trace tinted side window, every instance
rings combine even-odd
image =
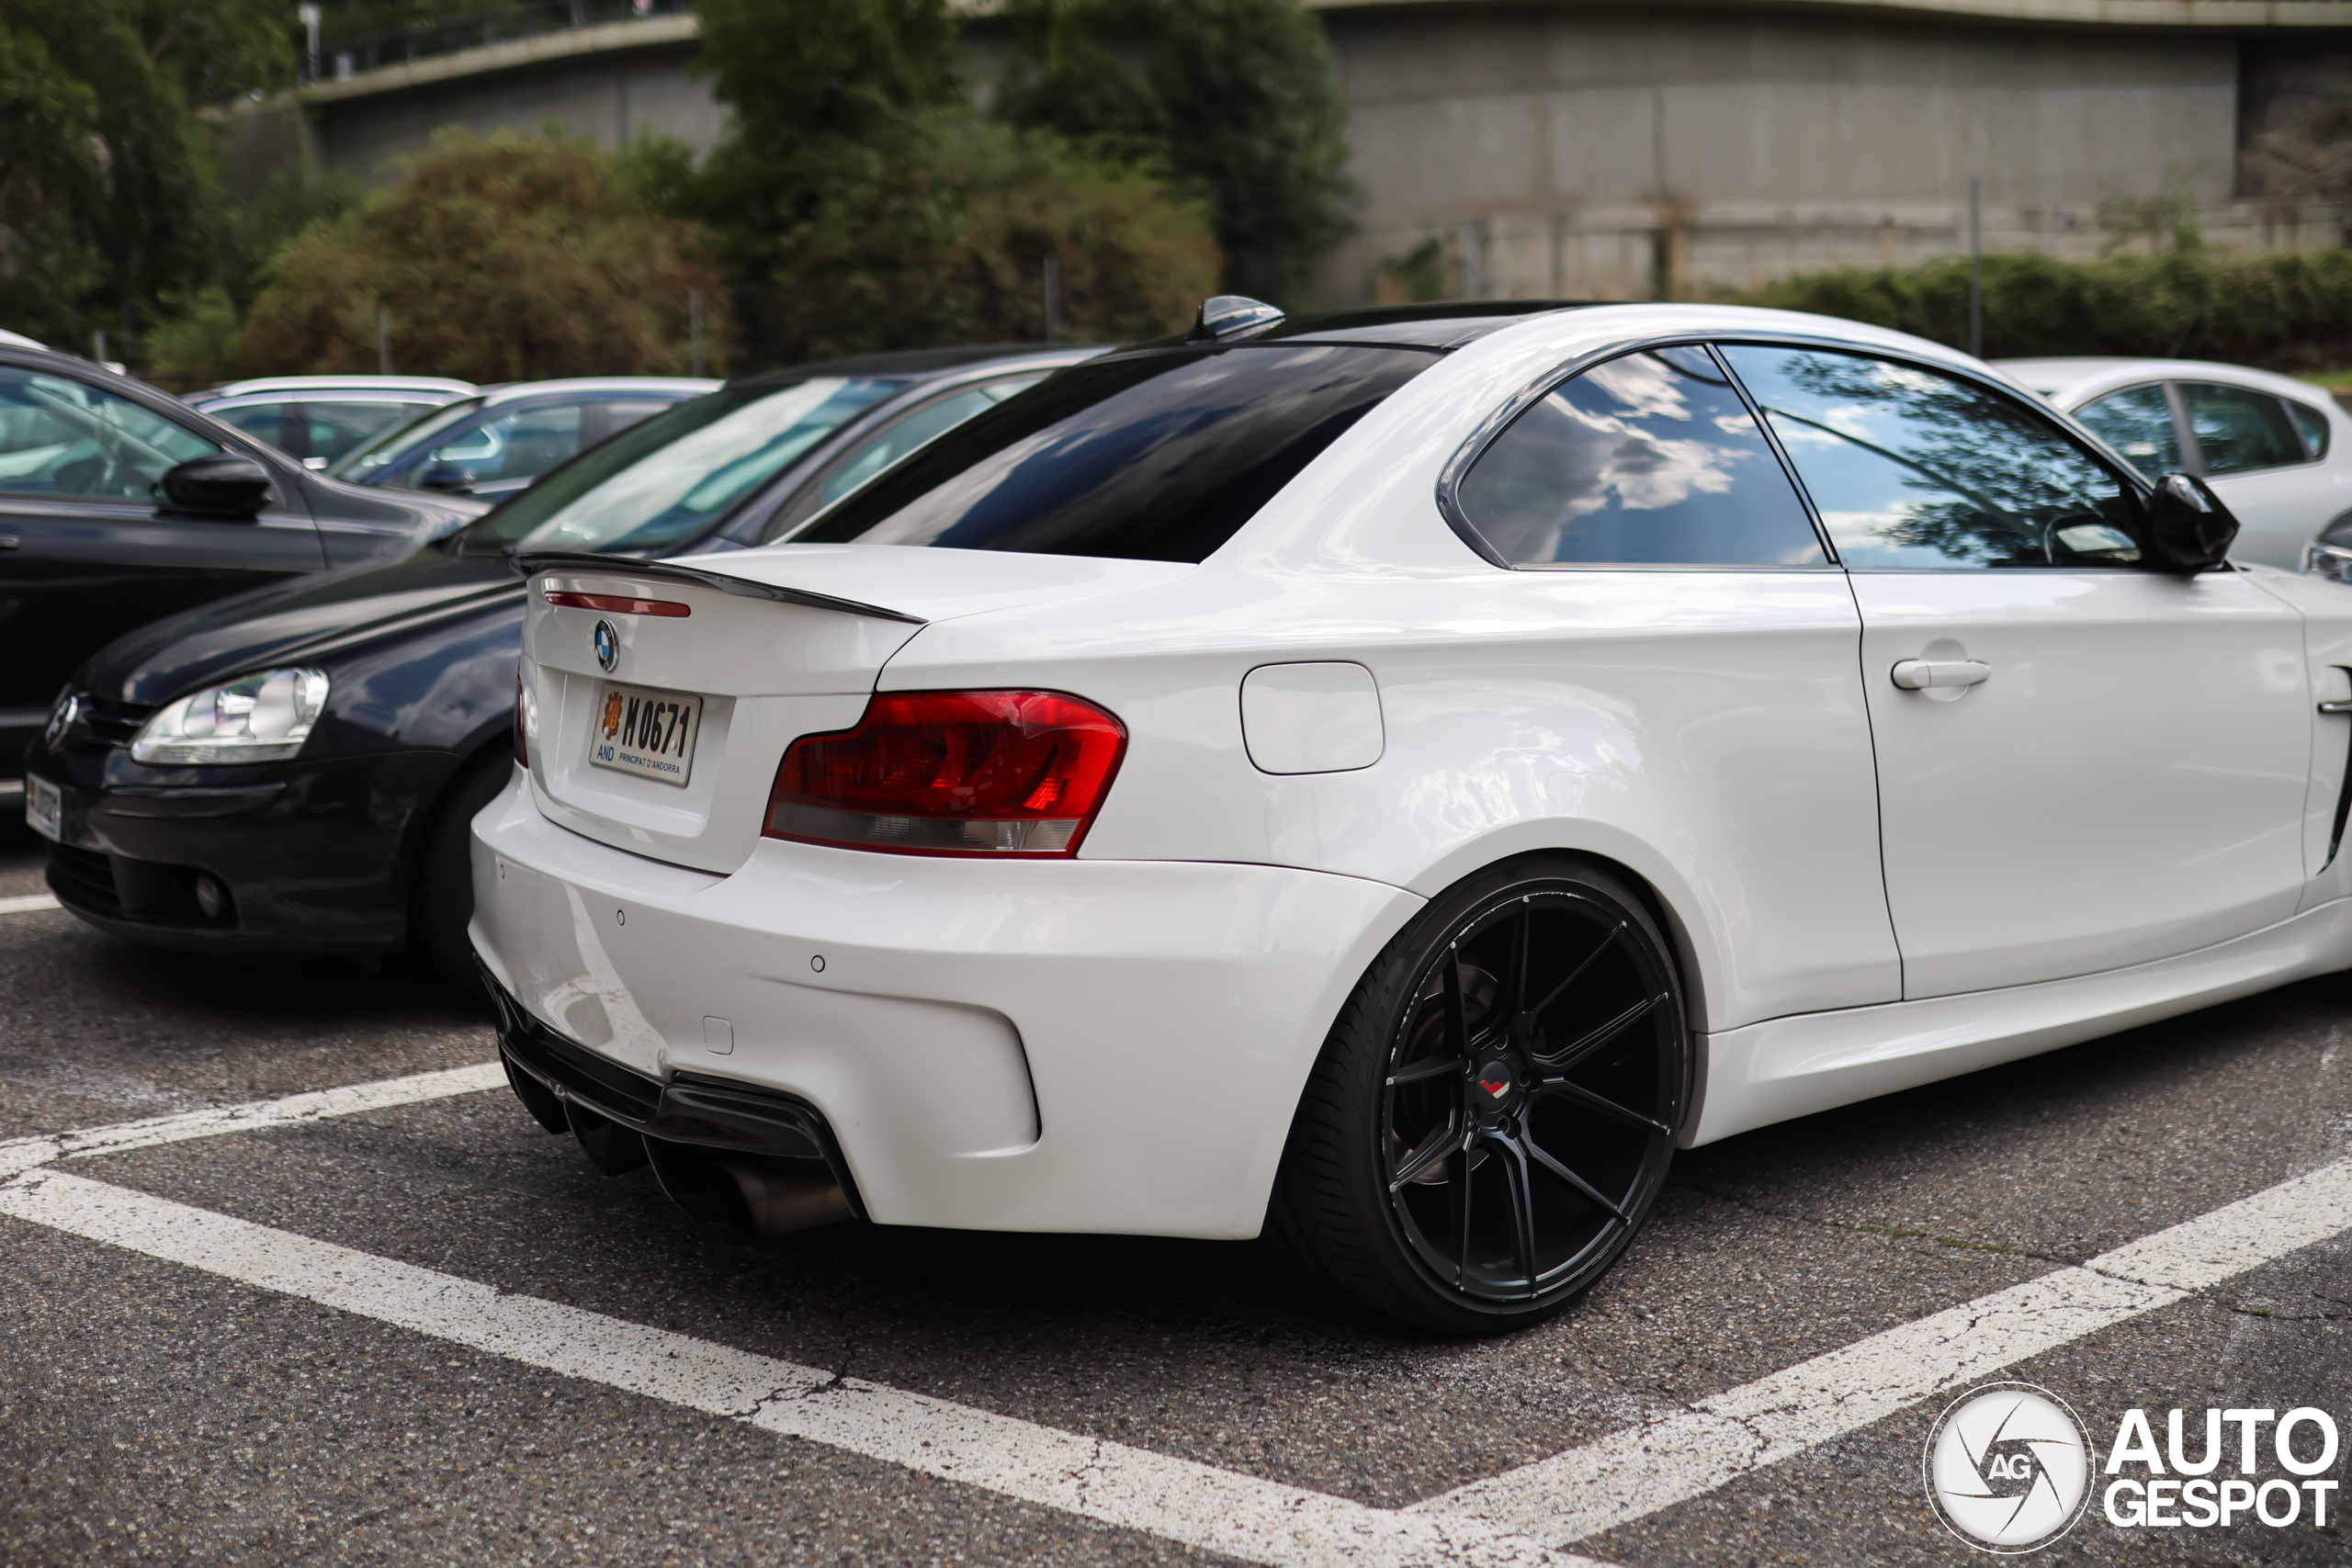
[[[813,519],[796,542],[866,542],[1189,562],[1204,560],[1345,430],[1437,357],[1420,350],[1327,345],[1224,345],[1125,353],[1070,367],[936,438]]]
[[[75,381],[12,367],[0,367],[0,491],[152,501],[154,482],[175,465],[218,452],[219,446],[135,403]]]
[[[1896,362],[1842,353],[1754,345],[1726,345],[1724,350],[1789,453],[1846,565],[1850,568],[1951,570],[2114,565],[2137,561],[2137,507],[2120,480],[2034,410],[1985,388]]]
[[[2221,476],[2305,461],[2302,444],[2278,399],[2249,389],[2184,381],[2178,385],[2189,427],[2200,450],[2206,475]]]
[[[2329,447],[2330,423],[2324,413],[2319,410],[2290,399],[2283,401],[2302,437],[2306,457],[2314,460],[2324,457]]]
[[[802,488],[770,519],[762,535],[762,543],[776,542],[824,507],[841,499],[919,446],[1044,378],[1041,372],[1022,377],[1010,378],[949,393],[902,416],[836,457],[816,479]]]
[[[214,410],[212,415],[244,434],[273,446],[291,456],[302,457],[303,433],[299,404],[272,402]]]
[[[379,400],[310,401],[300,405],[305,418],[306,449],[294,455],[334,461],[390,426],[412,416],[418,410],[415,404]]]
[[[1828,559],[1800,500],[1727,376],[1703,348],[1668,348],[1628,355],[1584,372],[1523,412],[1483,451],[1462,482],[1457,496],[1468,522],[1509,560],[1521,565],[1638,564],[1813,566]]]
[[[2075,418],[2152,479],[2182,468],[2179,444],[2169,404],[2162,385],[2132,388],[2093,401],[2077,412]]]

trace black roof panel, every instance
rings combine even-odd
[[[967,346],[896,352],[831,360],[809,362],[786,368],[737,378],[731,385],[774,384],[784,385],[818,377],[881,378],[918,378],[1001,359],[1010,359],[1086,345],[1063,343]]]

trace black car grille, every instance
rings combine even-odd
[[[128,746],[148,718],[156,710],[153,707],[108,701],[85,694],[81,697],[77,727],[98,743],[115,746]]]
[[[119,916],[120,908],[108,856],[61,844],[51,844],[47,876],[53,892],[66,903],[105,915]]]

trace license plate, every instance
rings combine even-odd
[[[688,783],[703,700],[696,695],[603,682],[599,689],[590,733],[589,758],[591,764],[683,787]]]
[[[26,780],[26,820],[33,830],[53,840],[62,839],[62,795],[57,786],[36,776],[28,776]]]

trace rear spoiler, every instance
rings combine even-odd
[[[929,624],[922,616],[798,589],[767,584],[694,567],[628,558],[583,553],[549,552],[514,555],[512,558],[515,570],[527,578],[544,570],[586,571],[695,584],[731,594],[922,626]]]

